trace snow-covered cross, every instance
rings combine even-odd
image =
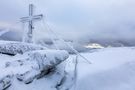
[[[24,34],[27,34],[23,36],[25,36],[23,40],[25,42],[29,43],[33,43],[33,29],[34,29],[33,25],[33,21],[37,20],[41,20],[43,17],[43,15],[42,14],[38,15],[33,15],[34,5],[33,4],[29,4],[29,16],[27,17],[23,17],[21,18],[21,22],[24,23],[28,22],[29,23],[28,28],[28,29],[27,33]]]

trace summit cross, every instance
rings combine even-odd
[[[29,4],[29,16],[27,17],[23,17],[21,18],[21,22],[24,23],[28,22],[28,29],[27,33],[24,34],[27,34],[23,36],[25,36],[23,39],[23,41],[29,43],[33,43],[33,28],[34,30],[33,22],[39,20],[40,20],[44,17],[43,16],[42,14],[38,15],[33,15],[34,7],[34,5],[33,4]]]

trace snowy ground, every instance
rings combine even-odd
[[[76,87],[76,90],[135,90],[135,85],[134,87],[135,81],[135,48],[122,47],[120,48],[109,48],[97,50],[95,52],[83,53],[81,54],[83,55],[93,63],[91,64],[86,63],[83,59],[79,57],[78,71]],[[13,80],[13,84],[8,90],[50,90],[56,90],[53,84],[57,82],[57,74],[53,74],[55,75],[45,76],[44,78],[37,80],[33,80],[35,81],[30,84],[25,84],[15,79]],[[4,67],[5,63],[6,62],[10,60],[10,61],[15,59],[16,57],[4,55],[0,54],[0,70]],[[68,62],[66,66],[66,68],[67,72],[71,73],[74,67],[73,61],[72,57],[74,57],[74,56],[70,56],[70,58],[66,61]],[[3,73],[2,70],[0,73]],[[74,90],[74,88],[70,89],[73,90]]]
[[[78,77],[76,86],[76,90],[135,90],[135,70],[135,48],[123,48],[125,47],[121,48],[110,48],[98,50],[97,52],[89,53],[82,54],[85,56],[93,62],[93,64],[91,65],[84,63],[83,63],[80,58],[80,62],[78,66]]]

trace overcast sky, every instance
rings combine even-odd
[[[36,7],[35,15],[36,14],[38,14],[42,13],[45,15],[45,19],[53,29],[55,31],[68,38],[80,38],[84,37],[95,38],[114,38],[119,39],[117,38],[128,39],[135,39],[135,0],[0,0],[0,27],[8,27],[13,23],[19,21],[19,18],[28,15],[28,5],[29,3],[33,3]],[[40,25],[40,24],[41,23],[37,22],[36,23]],[[41,32],[44,30],[38,30]]]

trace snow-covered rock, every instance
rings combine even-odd
[[[0,70],[1,71],[0,78],[0,90],[3,90],[10,86],[12,84],[13,74],[10,72],[6,70]]]
[[[32,79],[39,78],[40,78],[47,74],[52,70],[59,64],[68,58],[69,56],[67,52],[63,50],[38,50],[36,51],[32,51],[34,52],[27,53],[29,57],[29,60],[32,62],[34,62],[33,61],[37,63],[37,65],[34,65],[32,64],[32,69],[30,71],[26,72],[23,74],[17,75],[18,77],[19,80],[21,76],[22,82],[23,80],[25,83],[29,83],[30,82],[34,80]],[[22,79],[23,76],[24,79]]]
[[[10,75],[8,75],[6,76],[0,80],[0,90],[3,90],[7,88],[11,85],[11,79],[12,79]]]
[[[63,61],[67,59],[69,56],[69,54],[64,50],[39,50],[35,51],[28,53],[28,56],[30,56],[30,59],[33,60],[37,61],[38,64],[40,69],[48,68],[52,68],[52,66],[55,66],[59,64]]]
[[[38,50],[43,50],[47,48],[38,45],[26,43],[21,42],[17,42],[5,41],[0,41],[0,53],[7,54],[11,55],[22,54],[29,51]]]
[[[16,60],[8,62],[5,65],[5,69],[9,72],[12,72],[13,76],[17,76],[15,77],[20,81],[25,82],[23,83],[27,84],[31,83],[34,79],[38,79],[46,75],[56,68],[58,64],[59,64],[65,61],[69,56],[69,55],[66,51],[62,50],[37,50],[29,52],[28,52],[22,55],[19,56],[21,56],[20,60],[19,58]],[[9,73],[8,73],[8,75],[12,75]],[[7,76],[2,75],[5,77]],[[8,84],[5,85],[9,86]],[[5,79],[3,80],[2,78],[3,82]],[[2,85],[1,83],[0,85]]]
[[[22,81],[26,84],[28,84],[32,82],[37,76],[38,75],[40,74],[40,71],[33,69],[30,70],[22,74],[17,74],[16,76],[19,81]]]
[[[40,46],[38,45],[26,43],[21,42],[5,41],[0,41],[0,53],[5,54],[9,54],[6,56],[10,57],[8,61],[7,59],[8,62],[3,61],[5,62],[5,63],[4,67],[0,68],[0,71],[4,73],[0,74],[0,90],[5,90],[3,89],[10,87],[8,86],[12,85],[12,81],[14,78],[15,77],[20,81],[25,82],[23,83],[28,84],[32,82],[33,82],[34,79],[38,79],[44,76],[45,75],[49,74],[53,70],[58,69],[57,66],[61,63],[65,61],[69,56],[68,52],[67,52],[63,50],[49,50],[45,47]],[[59,74],[58,75],[56,71],[55,72],[54,74],[59,76],[59,80],[60,79],[63,77],[63,73]],[[10,55],[15,55],[13,56],[8,56]]]

